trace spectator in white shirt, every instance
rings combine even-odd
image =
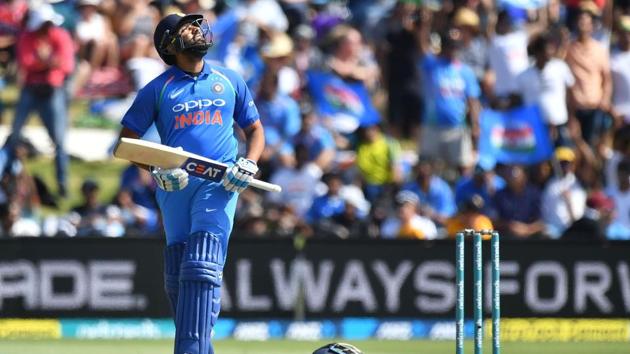
[[[435,239],[437,236],[437,229],[435,224],[429,219],[419,215],[417,212],[420,201],[419,197],[414,192],[405,190],[400,192],[396,195],[396,204],[397,206],[396,215],[385,220],[381,228],[381,234],[383,238],[421,239]]]
[[[630,158],[626,158],[619,163],[617,168],[618,188],[610,188],[608,192],[614,201],[616,210],[616,215],[612,223],[625,230],[630,237]]]
[[[556,149],[554,156],[559,165],[559,175],[554,176],[548,183],[543,193],[541,205],[543,220],[546,225],[548,234],[553,238],[559,238],[567,227],[583,216],[587,197],[586,193],[575,175],[575,161],[576,157],[574,151],[567,147],[560,147]]]
[[[611,70],[613,85],[613,95],[612,99],[614,112],[616,116],[624,120],[626,124],[630,124],[630,15],[628,16],[622,16],[619,22],[618,41],[618,51],[613,53],[611,60]]]
[[[548,34],[541,34],[532,40],[528,48],[529,55],[533,57],[534,63],[517,77],[518,94],[525,105],[537,105],[540,109],[544,119],[549,128],[553,138],[557,141],[558,145],[564,145],[568,143],[569,135],[567,124],[569,116],[567,106],[567,89],[574,85],[575,79],[568,66],[564,61],[553,57],[557,49]]]

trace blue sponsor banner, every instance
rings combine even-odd
[[[332,119],[334,128],[343,133],[352,133],[358,126],[378,123],[381,117],[374,107],[368,92],[364,85],[360,82],[354,82],[346,81],[333,73],[318,71],[309,71],[307,74],[309,92],[318,111],[322,116],[326,116]]]
[[[479,157],[481,161],[509,164],[534,164],[550,158],[553,150],[548,130],[543,121],[540,110],[535,106],[528,106],[506,111],[496,111],[484,108],[480,116],[480,126]]]

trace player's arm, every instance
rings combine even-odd
[[[252,124],[246,128],[244,130],[246,137],[247,149],[246,158],[253,161],[257,163],[264,149],[265,146],[264,129],[259,119]]]

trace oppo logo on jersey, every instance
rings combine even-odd
[[[197,100],[193,100],[182,103],[177,104],[172,107],[172,111],[175,113],[182,112],[182,111],[186,112],[197,109],[197,110],[206,108],[214,106],[217,107],[222,107],[226,105],[225,100],[221,99],[217,99],[213,100],[209,99],[201,99]]]

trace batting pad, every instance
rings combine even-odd
[[[179,294],[177,306],[176,319],[175,354],[214,354],[210,340],[212,329],[216,322],[220,308],[220,288],[222,280],[223,260],[222,248],[219,239],[216,235],[206,232],[198,232],[191,235],[186,243],[184,250],[184,257],[181,264],[180,273]]]
[[[174,319],[176,316],[176,310],[178,301],[179,287],[179,278],[181,263],[185,246],[184,243],[175,243],[165,248],[164,253],[164,286],[170,302],[172,312]]]

